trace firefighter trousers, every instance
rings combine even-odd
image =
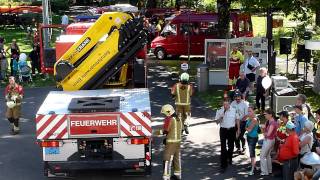
[[[18,105],[12,108],[7,108],[6,116],[8,119],[11,118],[15,119],[19,119],[21,114],[21,105]]]
[[[176,105],[176,113],[181,120],[182,120],[183,124],[185,124],[185,119],[186,121],[187,117],[191,115],[191,109],[190,105]]]
[[[173,167],[175,176],[181,179],[181,165],[180,146],[180,142],[176,142],[178,143],[166,143],[164,153],[164,168],[163,179],[165,180],[169,180],[171,176],[171,169],[173,165]]]

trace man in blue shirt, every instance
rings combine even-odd
[[[303,113],[303,107],[300,105],[296,105],[294,106],[295,110],[295,114],[296,113],[294,120],[296,121],[294,122],[296,127],[295,130],[298,136],[300,136],[302,132],[302,130],[304,127],[305,122],[309,120],[307,118]]]

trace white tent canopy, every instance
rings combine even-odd
[[[131,4],[117,4],[113,5],[110,5],[109,8],[114,11],[127,12],[132,12],[134,13],[139,11],[138,8],[138,7],[130,5]]]

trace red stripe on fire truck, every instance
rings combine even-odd
[[[141,136],[151,136],[151,125],[150,114],[146,112],[135,112],[133,113],[107,113],[114,115],[120,115],[120,136],[124,137]],[[36,119],[37,127],[37,139],[64,139],[68,138],[68,132],[67,128],[68,124],[67,119],[68,115],[58,115],[54,114],[52,115],[37,115]]]
[[[45,115],[37,124],[37,139],[55,139],[59,136],[62,137],[63,135],[63,130],[67,128],[67,121],[66,123],[67,116],[65,115]]]
[[[138,113],[134,112],[136,113],[123,113],[121,117],[128,126],[125,126],[127,130],[131,133],[136,132],[141,136],[151,136],[151,122],[149,119],[143,120],[142,113]]]
[[[139,129],[134,129],[132,128],[138,126],[138,124],[134,124],[132,121],[132,119],[129,119],[128,116],[130,114],[126,113],[122,113],[120,116],[121,120],[124,120],[121,122],[125,122],[128,126],[124,126],[130,133],[135,132],[139,134],[138,137],[139,135],[141,136],[145,136],[145,134]]]
[[[133,118],[139,122],[142,126],[144,128],[148,131],[147,134],[152,132],[152,130],[150,126],[150,120],[146,118],[143,118],[144,115],[140,113],[139,114],[137,113],[129,113]]]

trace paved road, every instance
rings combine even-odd
[[[218,129],[217,125],[212,122],[211,117],[215,113],[204,106],[197,100],[193,98],[193,117],[190,129],[190,135],[184,138],[182,148],[183,178],[187,180],[226,179],[258,179],[258,177],[252,177],[248,178],[246,174],[249,162],[247,156],[239,156],[235,158],[235,163],[226,173],[222,175],[218,173],[219,161],[219,146]],[[49,91],[55,88],[36,88],[34,89],[26,89],[23,107],[23,118],[21,122],[22,131],[20,135],[14,136],[9,135],[8,123],[5,118],[1,118],[0,125],[0,180],[38,180],[45,179],[42,172],[42,155],[40,149],[35,143],[35,127],[34,118],[37,110]],[[153,123],[154,129],[159,128],[163,122],[159,112],[162,105],[166,103],[172,103],[169,93],[169,88],[174,82],[170,80],[170,73],[166,72],[165,68],[154,63],[151,66],[149,76],[150,97],[151,97]],[[162,138],[154,138],[153,145],[153,173],[151,177],[128,177],[117,174],[119,172],[84,172],[78,173],[75,179],[88,180],[111,179],[117,180],[122,179],[126,180],[147,179],[160,180],[162,172],[162,155],[163,147],[161,144]],[[4,117],[4,112],[5,106],[3,98],[0,98],[0,109],[1,107],[0,117]]]

